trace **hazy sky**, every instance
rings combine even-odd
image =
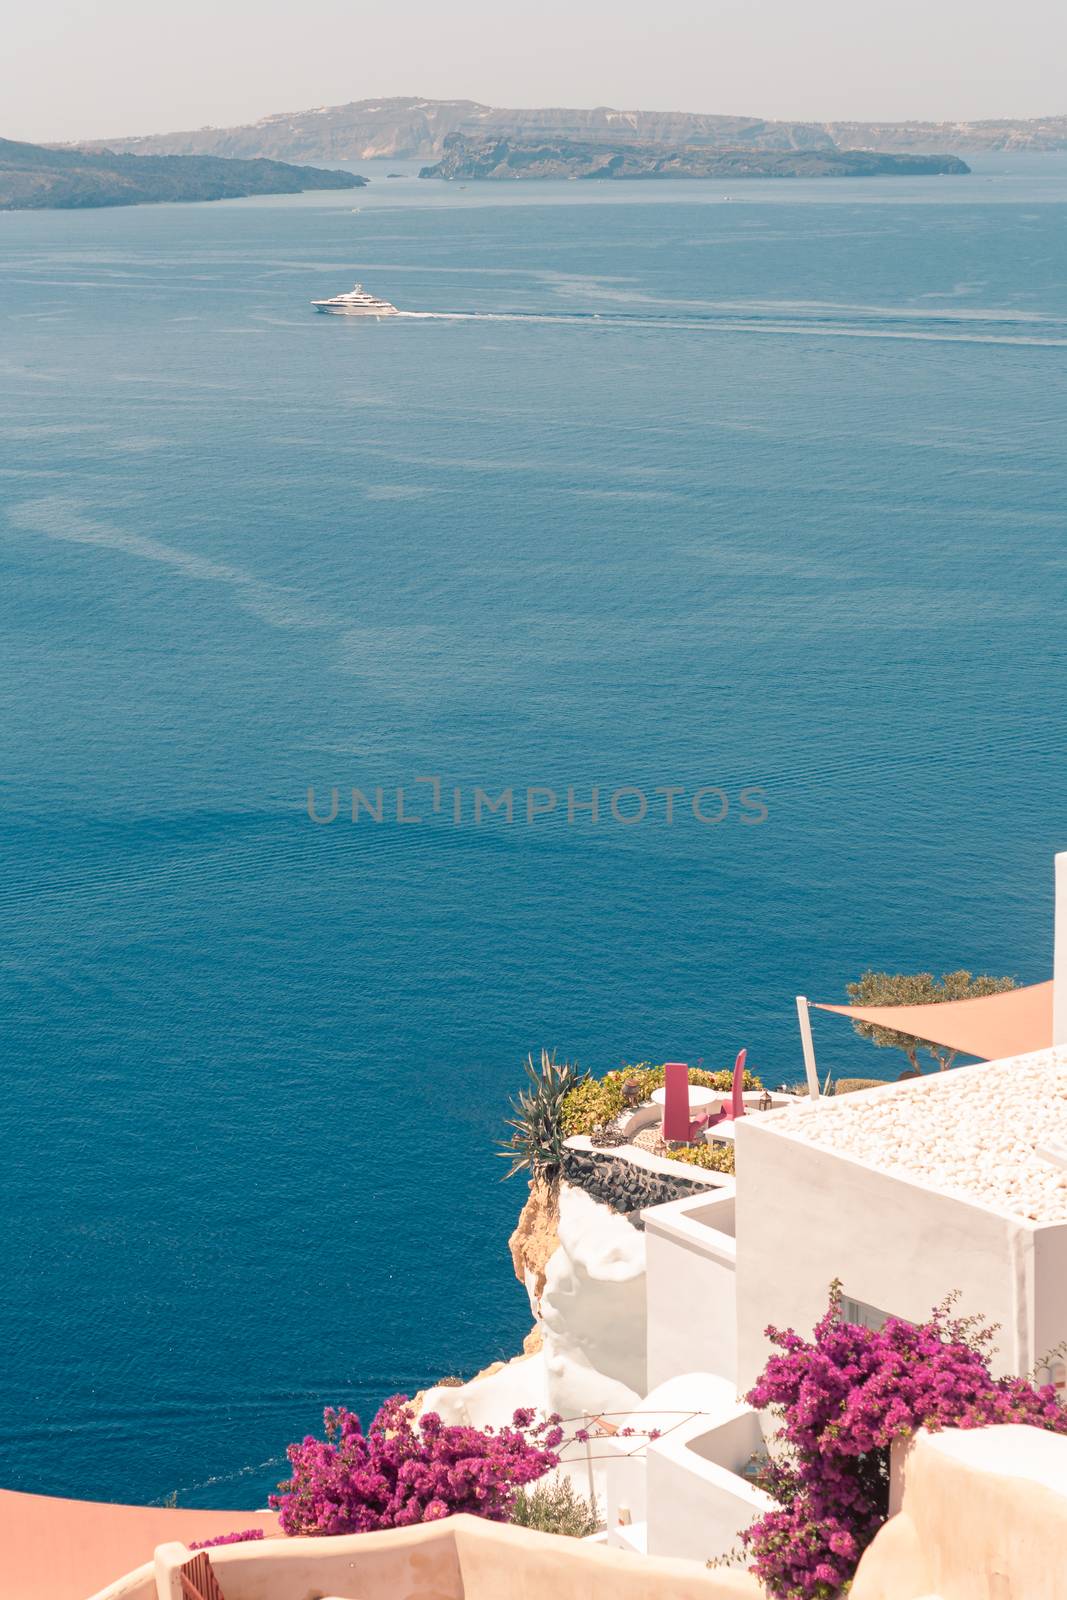
[[[45,140],[165,131],[253,120],[268,113],[388,95],[469,98],[499,105],[568,105],[728,112],[803,119],[1028,116],[1067,112],[1067,4],[1058,0],[694,0],[547,0],[510,8],[506,0],[318,0],[302,6],[282,0],[41,0],[8,8],[0,64],[0,136]]]

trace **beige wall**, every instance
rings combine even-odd
[[[919,1434],[906,1455],[901,1512],[882,1528],[860,1562],[849,1600],[1062,1600],[1067,1590],[1067,1439],[1029,1427],[1005,1426],[967,1432],[950,1430],[934,1435]]]
[[[760,1600],[761,1590],[747,1573],[705,1569],[700,1562],[644,1557],[459,1516],[441,1523],[384,1533],[326,1539],[282,1540],[218,1549],[212,1557],[226,1600],[311,1600],[311,1596],[359,1596],[361,1600],[651,1600]],[[1035,1429],[1013,1426],[918,1436],[904,1461],[902,1512],[887,1523],[863,1557],[851,1592],[854,1600],[1063,1600],[1067,1555],[1067,1440]],[[156,1552],[153,1588],[116,1585],[97,1600],[176,1600],[175,1574],[189,1552],[169,1544]]]
[[[737,1202],[736,1209],[739,1384],[743,1393],[761,1371],[770,1348],[763,1336],[764,1326],[793,1327],[806,1337],[825,1310],[830,1281],[840,1277],[849,1296],[914,1321],[922,1320],[951,1291],[960,1290],[960,1311],[979,1314],[1000,1326],[995,1370],[1027,1372],[1038,1356],[1034,1306],[1035,1231],[1048,1235],[1040,1257],[1046,1279],[1057,1254],[1067,1263],[1065,1228],[1038,1230],[979,1206],[925,1189],[785,1136],[753,1118],[737,1124]],[[1049,1309],[1040,1327],[1055,1324],[1059,1299],[1043,1284],[1038,1300]]]
[[[364,1535],[272,1541],[265,1544],[224,1547],[211,1555],[226,1600],[310,1600],[314,1597],[337,1596],[352,1600],[570,1600],[760,1600],[761,1591],[751,1576],[710,1571],[699,1564],[664,1558],[644,1560],[585,1542],[460,1516],[437,1523]],[[170,1544],[156,1552],[159,1600],[177,1600],[177,1573],[188,1552]],[[115,1600],[119,1590],[99,1596],[97,1600]]]

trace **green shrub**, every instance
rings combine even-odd
[[[669,1158],[687,1163],[700,1168],[731,1175],[735,1174],[734,1144],[725,1142],[714,1144],[702,1143],[693,1145],[671,1146],[669,1153]]]
[[[594,1129],[617,1118],[626,1106],[623,1084],[633,1080],[638,1086],[637,1104],[647,1101],[653,1091],[664,1085],[664,1067],[644,1063],[610,1072],[600,1079],[587,1077],[566,1094],[562,1103],[562,1126],[564,1137],[593,1134]],[[689,1083],[727,1093],[732,1087],[733,1077],[732,1069],[717,1071],[690,1068]],[[761,1080],[746,1069],[742,1080],[745,1091],[763,1088]]]
[[[511,1517],[513,1524],[545,1532],[580,1538],[586,1537],[598,1531],[600,1520],[596,1505],[577,1493],[567,1478],[561,1477],[549,1482],[538,1482],[529,1487],[520,1487],[515,1494]]]
[[[568,1095],[581,1089],[586,1075],[570,1064],[557,1064],[554,1057],[542,1049],[539,1068],[529,1055],[523,1066],[529,1085],[510,1101],[513,1115],[505,1120],[513,1132],[497,1152],[511,1163],[506,1178],[524,1170],[532,1176],[554,1184],[559,1178],[564,1132],[563,1106]]]
[[[845,1078],[837,1080],[835,1088],[835,1094],[839,1095],[876,1087],[883,1087],[886,1080],[875,1080],[863,1078]]]

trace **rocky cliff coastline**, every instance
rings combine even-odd
[[[350,189],[364,186],[368,180],[354,174],[263,160],[232,160],[209,156],[135,155],[106,151],[60,150],[0,139],[0,209],[91,208],[173,201],[201,201],[330,189]]]
[[[498,108],[467,100],[434,100],[406,95],[271,115],[251,124],[86,142],[85,147],[143,154],[197,154],[244,158],[262,156],[288,161],[335,162],[388,158],[439,158],[450,134],[523,141],[533,139],[698,148],[796,151],[833,150],[900,151],[945,153],[974,150],[1039,151],[1067,149],[1067,115],[1028,119],[1008,118],[969,122],[889,122],[779,121],[752,116],[611,108]]]
[[[524,180],[554,178],[601,180],[638,179],[725,179],[967,175],[971,169],[957,156],[827,149],[795,150],[718,149],[556,140],[515,140],[455,133],[445,138],[443,159],[420,170],[420,178],[480,180]]]

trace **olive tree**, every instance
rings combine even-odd
[[[864,1007],[906,1005],[924,1005],[982,997],[1013,989],[1016,981],[1011,977],[972,976],[966,969],[944,974],[938,981],[931,973],[891,974],[867,970],[858,981],[846,985],[850,1004]],[[903,1050],[915,1073],[922,1072],[918,1053],[923,1050],[936,1061],[942,1071],[952,1065],[958,1051],[885,1026],[854,1019],[853,1026],[856,1032],[879,1047],[891,1047]]]

